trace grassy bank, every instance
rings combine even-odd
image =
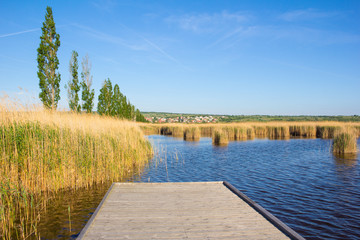
[[[44,207],[46,195],[55,192],[60,189],[76,189],[82,187],[88,187],[93,184],[111,181],[119,181],[133,172],[143,168],[152,153],[151,147],[136,123],[92,115],[60,112],[34,111],[10,111],[2,107],[0,117],[0,236],[5,239],[18,238],[24,238],[31,234],[36,234],[36,228],[39,218],[37,210]]]
[[[360,136],[360,122],[268,122],[264,123],[258,122],[247,122],[245,123],[230,123],[226,124],[222,123],[196,124],[181,124],[177,123],[169,124],[140,124],[141,129],[143,130],[145,134],[158,134],[178,136],[181,135],[182,130],[184,135],[189,129],[198,128],[200,131],[202,137],[215,137],[218,139],[213,139],[213,144],[217,143],[221,132],[221,139],[225,142],[237,140],[246,140],[255,138],[283,139],[296,138],[333,138],[335,133],[338,129],[347,128],[352,128],[356,137]],[[225,135],[228,140],[223,140]]]

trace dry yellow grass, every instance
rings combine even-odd
[[[140,126],[146,134],[157,134],[161,133],[161,129],[178,129],[184,132],[189,128],[198,127],[200,130],[202,137],[213,137],[215,129],[222,129],[222,131],[227,132],[228,137],[228,141],[253,139],[255,137],[259,138],[280,139],[287,139],[291,137],[312,138],[318,137],[321,138],[333,138],[335,130],[344,127],[350,127],[356,130],[357,137],[360,136],[360,122],[265,122],[267,123],[259,122],[243,122],[241,123],[224,123],[192,124],[183,124],[179,123],[163,124],[157,124],[141,123]]]
[[[28,110],[22,110],[18,107],[13,110],[7,106],[0,106],[0,236],[5,239],[20,238],[25,238],[36,230],[36,225],[38,221],[38,209],[45,203],[40,201],[46,193],[55,192],[60,189],[73,189],[91,186],[92,184],[110,181],[119,181],[133,172],[141,170],[147,163],[152,154],[151,146],[136,123],[95,115],[81,114],[62,112],[50,112],[35,108]],[[21,222],[20,226],[15,222]]]
[[[336,130],[335,131],[334,135],[333,148],[333,152],[336,154],[343,154],[356,153],[358,149],[357,148],[356,136],[356,132],[354,128],[341,128]]]
[[[37,111],[17,112],[2,112],[0,118],[0,129],[2,136],[1,142],[2,154],[0,172],[1,177],[6,177],[12,182],[21,181],[23,186],[32,192],[48,190],[56,190],[62,188],[73,188],[87,186],[95,182],[101,182],[116,179],[119,175],[132,170],[134,166],[140,166],[147,162],[151,148],[136,123],[95,115],[58,112]],[[19,172],[19,165],[22,169]]]
[[[201,136],[201,132],[200,130],[197,126],[194,126],[186,128],[184,130],[184,140],[189,141],[199,141]]]
[[[214,129],[212,139],[213,144],[219,146],[224,146],[228,145],[229,141],[229,139],[228,132],[227,132],[220,128],[216,128],[218,129]]]

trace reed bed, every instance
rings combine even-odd
[[[236,132],[238,129],[232,126],[225,126],[214,130],[214,136],[212,136],[214,143],[214,137],[220,137],[220,133],[222,138],[227,138],[227,141],[233,141],[237,139],[237,135]]]
[[[341,127],[339,126],[317,126],[317,137],[325,139],[330,139],[334,138],[334,135],[335,131],[341,129]]]
[[[360,123],[356,122],[264,122],[246,122],[242,123],[225,123],[192,124],[183,124],[179,123],[163,124],[155,124],[141,123],[140,126],[144,131],[146,133],[151,131],[151,134],[166,133],[166,135],[174,135],[176,129],[176,135],[180,136],[182,130],[184,135],[192,128],[199,128],[201,137],[213,137],[216,129],[220,129],[228,135],[228,141],[236,141],[247,140],[257,138],[282,139],[288,139],[292,137],[309,138],[333,138],[336,130],[343,127],[350,127],[356,130],[356,136],[360,137]],[[168,129],[166,131],[160,129]]]
[[[215,145],[220,146],[224,146],[228,145],[229,141],[229,139],[228,132],[227,132],[220,128],[216,128],[218,129],[214,129],[212,139],[212,143]]]
[[[184,130],[184,140],[189,141],[199,141],[201,136],[201,132],[199,128],[197,127],[189,127]]]
[[[341,154],[339,155],[346,154],[357,153],[358,149],[357,148],[357,143],[356,138],[357,134],[355,129],[351,128],[340,128],[342,129],[337,129],[334,134],[334,139],[332,149],[333,147],[333,153],[336,154]]]
[[[289,126],[289,134],[292,136],[299,137],[312,138],[316,138],[317,134],[317,130],[315,125],[293,125]]]
[[[290,132],[289,127],[283,126],[266,126],[267,130],[267,137],[270,139],[286,139],[290,138]]]
[[[95,115],[45,111],[41,110],[13,111],[1,106],[0,111],[0,223],[0,236],[4,239],[25,238],[32,234],[37,236],[36,227],[39,218],[38,213],[40,208],[45,205],[47,201],[39,201],[48,193],[57,191],[61,189],[74,189],[93,186],[93,184],[121,180],[130,173],[142,168],[148,161],[152,154],[152,149],[150,144],[144,137],[142,132],[136,123]]]
[[[214,127],[210,124],[206,124],[208,125],[202,125],[200,126],[201,136],[204,137],[212,137]]]
[[[171,132],[172,130],[172,136],[175,137],[183,137],[184,135],[184,130],[182,126],[173,126]]]
[[[267,136],[267,130],[266,126],[253,126],[255,134],[256,137],[261,138],[266,138]]]

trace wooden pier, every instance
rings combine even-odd
[[[198,183],[114,183],[111,187],[94,213],[80,234],[78,239],[304,239],[279,220],[227,182],[200,182]]]

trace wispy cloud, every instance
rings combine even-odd
[[[209,47],[213,47],[222,43],[228,42],[227,47],[232,46],[241,39],[245,37],[247,37],[254,36],[258,34],[258,27],[256,26],[250,26],[246,27],[241,26],[241,27],[236,28],[227,32],[223,35],[217,40],[208,46]],[[229,43],[230,41],[230,45]]]
[[[83,25],[74,23],[72,25],[85,31],[89,35],[96,39],[98,39],[107,42],[125,47],[131,50],[138,51],[147,51],[154,50],[163,56],[172,61],[186,68],[180,61],[171,55],[157,44],[142,35],[138,33],[126,26],[120,23],[117,23],[121,26],[126,29],[134,35],[142,41],[138,41],[138,44],[132,44],[128,41],[123,38],[111,35],[94,29]],[[134,40],[131,41],[132,43]]]
[[[170,55],[161,48],[158,45],[151,41],[146,38],[142,37],[145,42],[146,42],[159,52],[166,57],[171,60],[179,64],[181,64],[178,60]]]
[[[166,22],[176,24],[182,29],[190,31],[197,33],[207,33],[219,30],[219,27],[229,25],[238,24],[246,21],[249,19],[249,15],[240,13],[230,13],[226,11],[221,11],[223,12],[210,14],[206,13],[196,14],[191,14],[179,16],[171,16],[165,19]]]
[[[127,41],[123,38],[108,34],[94,29],[90,27],[75,23],[72,24],[72,25],[84,31],[90,36],[96,39],[97,39],[110,43],[122,46],[129,49],[136,51],[143,51],[148,49],[148,47],[144,44],[132,44]]]
[[[96,0],[98,1],[93,1],[92,4],[93,6],[101,11],[103,11],[110,12],[117,4],[117,2],[113,0]]]
[[[319,11],[315,9],[301,9],[303,10],[299,10],[289,11],[284,13],[278,16],[279,19],[291,22],[294,21],[312,20],[316,19],[333,17],[334,16],[341,15],[339,14],[341,13],[332,11],[332,12]]]
[[[164,56],[170,60],[182,66],[187,69],[189,69],[188,67],[182,64],[179,60],[172,56],[168,53],[162,48],[158,45],[151,41],[147,38],[146,38],[142,35],[138,33],[126,26],[122,24],[121,25],[125,28],[126,28],[142,39],[151,46],[157,51]]]
[[[31,29],[18,32],[4,34],[0,35],[0,38],[3,38],[13,36],[27,33],[32,32],[39,31],[42,29],[40,28],[34,28],[36,29]]]

